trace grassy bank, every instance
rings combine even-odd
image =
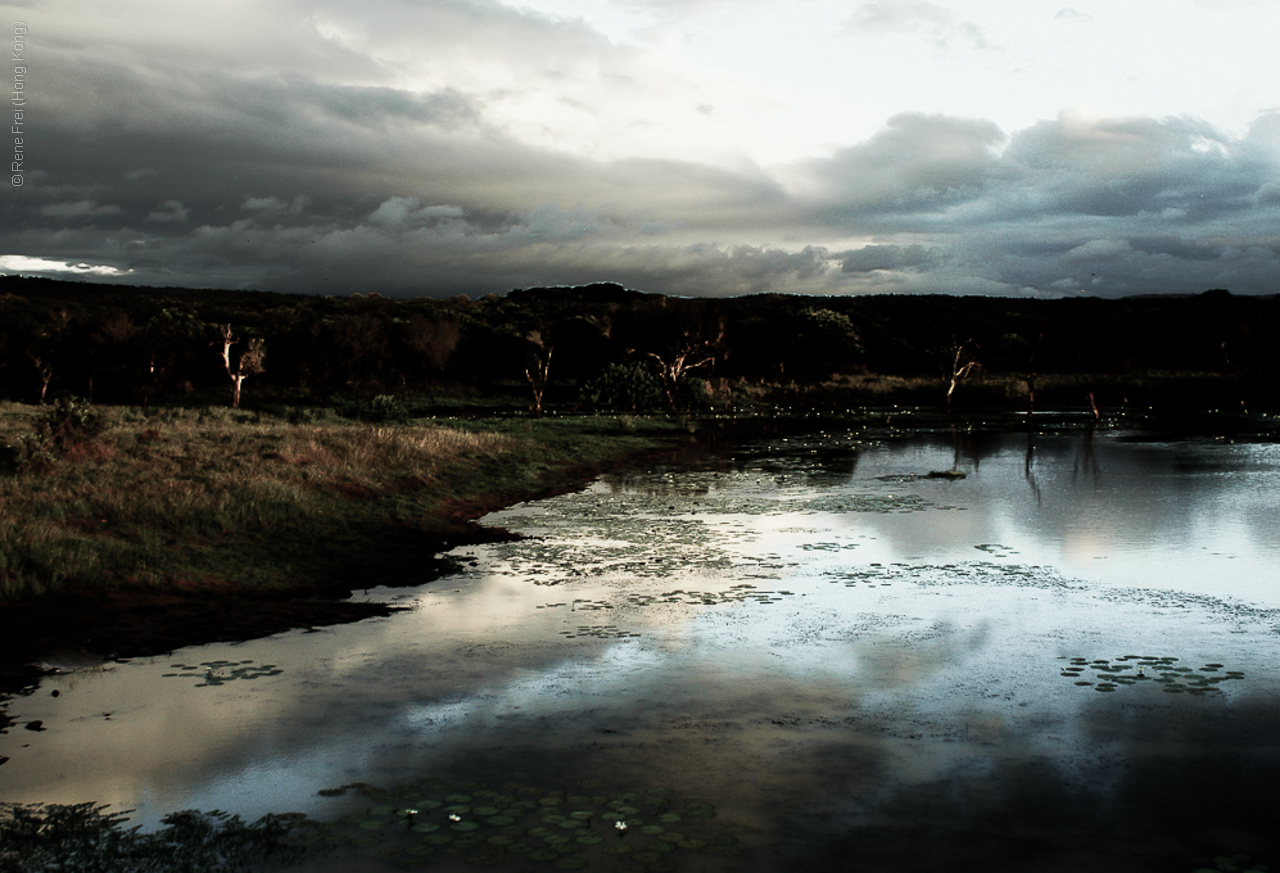
[[[467,522],[490,509],[576,485],[594,472],[655,447],[685,430],[674,424],[597,418],[374,424],[351,421],[319,410],[294,410],[285,417],[215,408],[152,411],[125,408],[72,410],[73,426],[60,427],[51,408],[0,404],[0,445],[4,450],[0,492],[0,623],[11,626],[36,614],[64,616],[65,624],[118,621],[119,615],[92,615],[114,605],[154,614],[158,604],[181,601],[186,612],[200,611],[191,604],[249,598],[277,601],[332,595],[381,584],[412,584],[429,580],[439,571],[438,551],[482,534]],[[276,624],[311,620],[283,615]]]

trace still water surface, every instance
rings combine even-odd
[[[148,826],[175,808],[222,808],[246,817],[293,810],[328,819],[368,808],[368,796],[321,797],[317,791],[359,781],[388,788],[432,775],[450,784],[520,785],[609,797],[660,790],[715,806],[705,839],[738,840],[734,853],[670,852],[652,869],[725,870],[831,869],[1194,870],[1217,854],[1279,861],[1280,799],[1274,788],[1280,764],[1280,445],[1148,440],[1129,432],[872,434],[836,431],[694,455],[604,477],[582,492],[510,508],[484,519],[526,538],[458,551],[469,570],[420,588],[366,592],[412,608],[387,619],[69,671],[9,706],[19,724],[40,719],[46,729],[0,735],[0,800],[114,803]],[[346,853],[325,869],[381,870],[419,861],[397,845]],[[594,856],[589,869],[611,869],[612,856]],[[966,473],[963,479],[927,478],[944,469]],[[461,862],[431,855],[434,869]]]

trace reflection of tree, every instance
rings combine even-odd
[[[1034,473],[1034,431],[1028,428],[1026,449],[1024,461],[1024,476],[1028,483],[1038,505],[1042,502],[1042,495],[1041,490]]]
[[[1028,358],[1026,364],[1026,370],[1024,374],[1024,381],[1027,388],[1028,398],[1027,418],[1029,422],[1034,411],[1036,396],[1036,374],[1034,368],[1034,363],[1043,343],[1044,333],[1040,332]],[[1025,343],[1022,338],[1014,336],[1019,341]]]
[[[1079,476],[1082,468],[1091,474],[1095,484],[1101,479],[1101,468],[1097,461],[1094,449],[1094,438],[1096,427],[1090,426],[1086,431],[1081,444],[1081,453],[1076,459],[1073,469],[1073,480]]]

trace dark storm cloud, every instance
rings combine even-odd
[[[483,293],[527,286],[612,280],[655,292],[708,295],[787,291],[822,294],[874,291],[1025,294],[1193,292],[1216,286],[1250,294],[1280,292],[1280,114],[1263,115],[1244,136],[1231,137],[1194,118],[1100,118],[1070,112],[1011,133],[981,119],[904,112],[863,142],[780,167],[690,159],[589,156],[542,134],[520,111],[552,95],[551,109],[591,121],[576,95],[556,90],[558,81],[590,81],[610,98],[668,93],[637,50],[616,47],[578,22],[561,22],[489,3],[401,3],[391,0],[357,16],[340,4],[301,4],[254,12],[243,55],[224,57],[225,38],[184,30],[173,42],[132,45],[123,29],[114,47],[67,38],[42,45],[41,123],[30,135],[31,182],[0,205],[0,253],[116,267],[123,281],[333,293],[372,290],[401,294]],[[861,6],[864,26],[891,30],[915,22],[953,25],[936,3],[884,1]],[[467,71],[495,64],[512,73],[499,88],[467,77]],[[643,126],[595,133],[624,143]],[[206,27],[235,28],[212,17]],[[406,73],[420,55],[426,67]]]
[[[1005,136],[992,122],[904,113],[889,120],[885,129],[864,143],[840,150],[831,157],[809,161],[799,169],[811,202],[828,205],[834,218],[881,217],[898,213],[930,212],[975,197],[990,185],[1000,164],[997,148]]]
[[[1280,210],[1274,194],[1280,174],[1280,139],[1274,117],[1261,118],[1247,136],[1235,140],[1194,119],[1094,119],[1066,114],[1014,134],[1006,145],[995,127],[975,120],[900,115],[872,140],[803,166],[814,224],[839,224],[930,242],[928,260],[938,289],[983,286],[1005,293],[1161,293],[1228,287],[1247,293],[1280,292],[1274,271],[1280,264]],[[844,272],[913,271],[925,264],[903,258],[903,246],[870,246],[843,258]]]
[[[841,260],[841,271],[848,273],[863,273],[877,271],[900,270],[925,267],[934,261],[934,255],[921,244],[907,246],[885,245],[871,245],[844,254]]]

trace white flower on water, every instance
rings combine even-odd
[[[449,820],[457,822],[457,821],[461,821],[461,816],[457,814],[449,814]]]
[[[627,830],[627,825],[625,821],[621,820],[617,820],[615,823],[615,827],[618,831],[622,832]]]

